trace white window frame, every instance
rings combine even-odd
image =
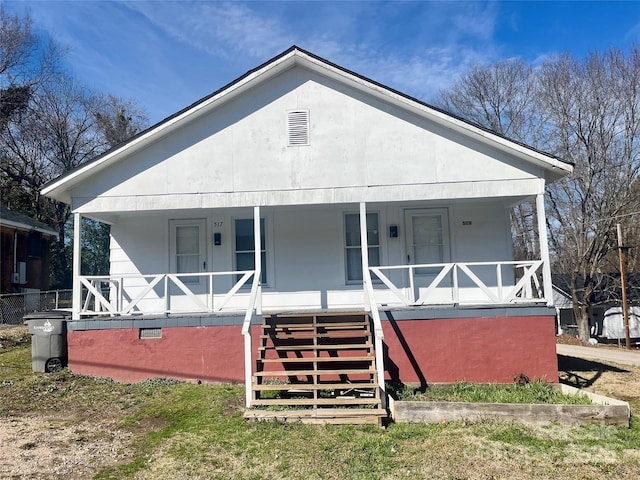
[[[273,266],[270,260],[271,256],[269,252],[269,247],[272,243],[272,237],[270,233],[270,226],[272,222],[267,216],[261,216],[260,221],[264,225],[262,234],[264,241],[261,242],[261,254],[265,255],[264,268],[262,272],[262,277],[261,282],[263,287],[268,287],[273,284]],[[236,250],[236,221],[238,220],[251,221],[252,227],[254,221],[253,217],[247,216],[239,216],[231,218],[232,228],[232,239],[231,237],[232,262],[234,270],[239,270],[237,263],[237,253],[254,253],[254,249],[240,251]],[[243,288],[250,288],[250,281],[249,284],[244,285]]]
[[[348,211],[343,213],[342,218],[342,237],[343,249],[345,285],[361,285],[363,280],[359,279],[354,280],[349,278],[349,274],[348,269],[349,267],[347,251],[350,249],[361,251],[361,245],[353,246],[347,246],[347,226],[346,221],[348,215],[354,215],[359,218],[360,214],[357,212]],[[367,248],[378,248],[379,252],[378,257],[380,261],[379,263],[383,265],[383,233],[380,228],[381,222],[381,213],[376,210],[372,211],[367,211],[367,216],[373,214],[377,215],[378,233],[378,244],[376,245],[369,244]],[[358,221],[358,231],[360,234],[360,224]],[[377,265],[373,265],[370,260],[370,266],[379,266]],[[372,281],[378,282],[377,278]]]

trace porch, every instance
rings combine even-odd
[[[253,208],[251,248],[247,248],[252,258],[250,269],[164,273],[113,273],[107,276],[76,276],[74,318],[81,329],[92,330],[91,322],[108,327],[132,319],[131,327],[139,332],[139,338],[129,339],[134,343],[142,339],[144,329],[160,326],[193,326],[178,319],[195,315],[205,319],[212,328],[221,319],[220,327],[234,325],[225,335],[243,335],[242,360],[247,407],[262,404],[261,393],[265,388],[260,371],[266,346],[256,344],[265,334],[265,317],[297,313],[297,318],[316,318],[320,315],[352,315],[357,312],[365,312],[370,329],[365,340],[367,361],[373,373],[365,384],[377,384],[372,393],[379,408],[384,408],[386,365],[389,361],[389,350],[397,349],[398,355],[390,362],[395,366],[416,363],[412,349],[407,347],[394,316],[405,317],[402,325],[419,332],[419,336],[429,335],[430,330],[441,332],[442,319],[438,313],[447,312],[443,318],[451,317],[451,312],[462,311],[467,331],[477,331],[478,316],[467,314],[475,308],[492,317],[500,316],[500,312],[514,308],[512,327],[522,329],[519,307],[530,307],[537,312],[544,310],[549,302],[545,281],[546,263],[541,260],[524,262],[507,260],[477,262],[461,261],[380,265],[382,260],[401,257],[403,252],[380,254],[383,241],[377,218],[374,226],[366,204],[361,202],[358,214],[338,214],[347,223],[357,219],[358,238],[347,237],[345,260],[348,281],[355,271],[360,280],[330,283],[320,276],[310,281],[302,275],[286,282],[273,278],[274,262],[265,254],[265,240],[277,244],[285,241],[264,231],[264,215],[260,207]],[[333,387],[351,377],[349,372],[335,373],[337,368],[330,368],[338,378],[327,381],[315,369],[303,387],[296,385],[290,388],[311,391],[314,409],[344,402],[339,399],[318,399],[317,393],[324,383]],[[308,367],[308,353],[303,350],[278,351],[278,360],[284,365],[301,362]],[[486,330],[505,328],[501,325],[512,320],[507,312],[497,322],[500,326],[489,325]],[[435,322],[418,326],[426,312]],[[236,255],[236,265],[247,259],[244,251]],[[329,351],[315,348],[312,354],[323,356]],[[178,323],[162,322],[163,318],[176,318]],[[449,240],[440,232],[441,245]],[[384,340],[390,331],[397,338]],[[416,248],[408,256],[420,257]],[[270,268],[272,277],[265,275],[264,268]],[[318,347],[318,338],[315,334],[311,341]],[[423,373],[413,376],[423,382]],[[313,284],[324,288],[303,288]],[[341,361],[321,359],[320,363]],[[423,217],[425,208],[417,209]],[[514,362],[511,356],[505,365]],[[353,346],[352,351],[365,347]],[[450,376],[465,374],[457,371]],[[502,371],[500,378],[509,377]],[[303,241],[304,232],[297,236]],[[319,356],[312,363],[317,366]]]

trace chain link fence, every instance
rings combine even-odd
[[[6,294],[0,295],[0,324],[5,324],[18,325],[23,323],[23,317],[28,314],[38,311],[46,311],[60,309],[70,309],[72,306],[72,289],[66,290],[58,290],[12,294]]]

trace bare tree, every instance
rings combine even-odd
[[[542,67],[540,97],[543,106],[549,113],[554,132],[549,146],[555,154],[575,164],[574,174],[549,186],[547,193],[550,223],[551,244],[556,262],[556,269],[570,274],[570,287],[581,339],[589,339],[588,311],[595,299],[594,293],[599,289],[606,266],[605,258],[616,246],[615,224],[625,220],[626,213],[638,207],[640,199],[636,185],[640,168],[640,152],[638,143],[640,103],[640,52],[634,47],[628,57],[616,49],[603,54],[592,53],[582,63],[566,55],[546,62]]]
[[[31,18],[27,15],[23,17],[11,15],[6,12],[3,5],[0,5],[0,127],[4,126],[11,116],[25,107],[32,93],[52,75],[58,72],[61,56],[60,49],[46,38],[39,38],[33,33]]]
[[[112,95],[107,95],[99,98],[92,110],[95,118],[96,128],[102,140],[102,150],[110,149],[128,140],[146,127],[148,121],[146,113],[134,102],[121,99]],[[86,275],[101,275],[108,274],[110,263],[109,255],[110,235],[110,226],[94,220],[83,218],[82,234],[81,272]]]
[[[640,50],[635,46],[627,55],[619,50],[591,54],[581,61],[567,54],[550,59],[539,68],[530,69],[518,61],[498,63],[488,67],[476,67],[448,92],[441,94],[440,104],[460,115],[504,135],[549,152],[575,165],[573,174],[547,187],[547,207],[553,270],[568,275],[580,337],[586,341],[590,336],[588,314],[607,273],[616,268],[612,257],[616,251],[615,225],[619,222],[629,225],[634,213],[640,210],[640,189],[638,182],[640,155],[638,140],[640,125]],[[527,231],[534,231],[535,223],[531,226],[532,210],[525,206],[513,212],[512,218],[516,247],[520,244],[521,256],[536,251],[535,235],[527,235]]]
[[[40,196],[42,185],[88,161],[138,131],[146,121],[144,113],[134,102],[122,100],[116,97],[95,94],[58,68],[57,48],[45,39],[32,35],[30,18],[10,17],[0,7],[0,144],[0,192],[3,202],[12,204],[13,208],[49,224],[59,232],[58,241],[54,244],[52,285],[65,285],[70,283],[69,246],[65,236],[65,228],[70,216],[69,206]],[[86,235],[89,239],[108,236],[108,228],[96,226],[96,235]],[[100,250],[93,258],[105,257],[105,252]],[[95,243],[105,245],[104,237]]]
[[[148,118],[145,111],[140,108],[135,102],[119,98],[112,95],[109,95],[102,99],[99,109],[95,114],[98,128],[102,135],[107,146],[110,148],[128,140],[143,129],[148,125]]]
[[[487,66],[476,65],[449,90],[441,92],[436,102],[441,107],[483,127],[509,138],[535,146],[539,143],[545,132],[544,123],[536,105],[537,79],[532,68],[519,59],[514,59]],[[525,202],[514,207],[510,212],[514,242],[514,255],[517,259],[530,260],[539,254],[535,202]]]

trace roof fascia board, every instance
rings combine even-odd
[[[35,231],[51,236],[57,236],[58,234],[56,231],[40,227],[30,225],[20,222],[14,221],[7,219],[0,219],[0,225],[14,228],[19,230],[30,231]]]

